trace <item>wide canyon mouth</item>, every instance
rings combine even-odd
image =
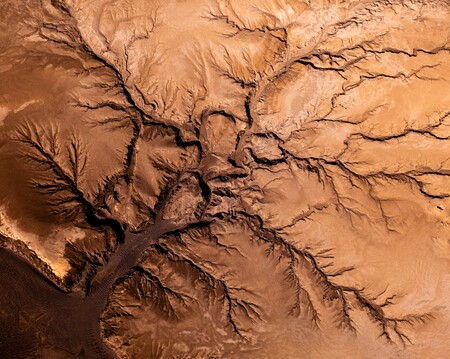
[[[450,48],[450,2],[443,0],[359,1],[305,0],[5,0],[0,3],[0,358],[216,359],[373,359],[445,359],[450,351]]]

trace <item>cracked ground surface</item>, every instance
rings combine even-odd
[[[450,350],[450,83],[450,5],[447,1],[213,0],[51,0],[5,0],[0,5],[0,358],[446,358]]]

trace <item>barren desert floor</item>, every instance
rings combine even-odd
[[[0,2],[0,359],[98,359],[447,359],[450,351],[450,1],[442,0],[5,0]]]

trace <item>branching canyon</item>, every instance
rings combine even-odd
[[[0,359],[124,358],[129,359],[178,358],[291,358],[295,359],[362,358],[447,358],[450,351],[450,10],[447,0],[303,0],[5,0],[0,3]]]

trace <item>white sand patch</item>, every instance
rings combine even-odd
[[[84,238],[85,232],[78,228],[71,226],[61,227],[50,230],[48,236],[44,237],[32,233],[20,228],[17,221],[13,220],[7,216],[5,206],[0,206],[0,233],[10,238],[24,242],[31,250],[35,251],[39,258],[49,265],[54,273],[61,278],[65,276],[70,267],[68,262],[64,256],[65,245],[70,241]]]
[[[0,106],[0,126],[3,125],[4,120],[10,112],[10,111],[11,110],[6,107],[4,107]]]

